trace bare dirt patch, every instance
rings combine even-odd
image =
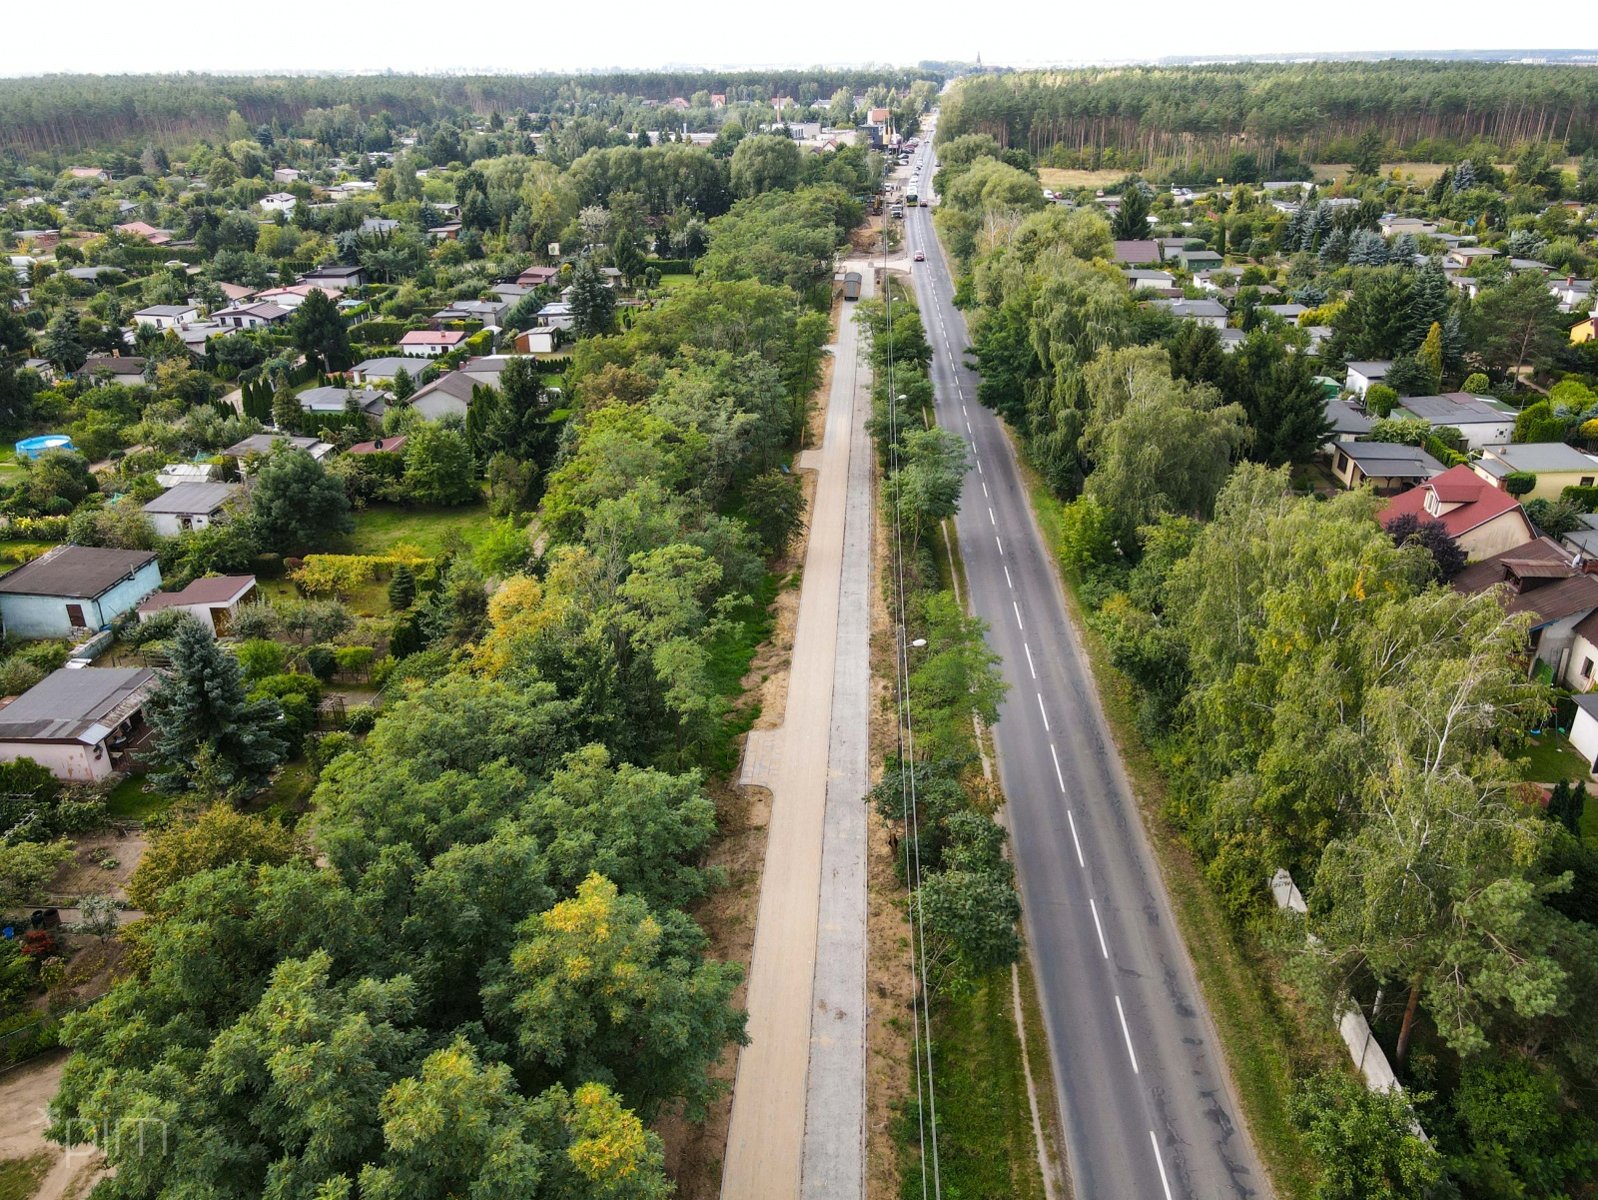
[[[34,1200],[61,1200],[82,1195],[102,1173],[103,1162],[99,1153],[80,1145],[69,1155],[59,1146],[46,1141],[43,1134],[48,1123],[47,1108],[58,1088],[67,1056],[64,1052],[45,1056],[0,1075],[0,1160],[26,1159],[36,1155],[48,1155],[51,1164],[34,1195]]]
[[[107,831],[75,838],[73,859],[62,866],[48,889],[50,897],[71,902],[84,895],[107,894],[118,900],[126,900],[126,885],[148,843],[142,834]]]

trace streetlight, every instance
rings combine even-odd
[[[912,648],[925,648],[928,643],[926,638],[916,638],[909,643]]]

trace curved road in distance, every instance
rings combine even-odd
[[[1005,431],[976,397],[977,374],[965,365],[968,342],[963,315],[952,305],[953,281],[926,207],[906,209],[906,249],[925,252],[927,261],[909,264],[934,357],[932,370],[938,423],[964,436],[972,462],[956,523],[974,614],[986,620],[1010,690],[994,733],[1022,899],[1025,927],[1045,1021],[1076,1200],[1266,1200],[1271,1193],[1246,1129],[1240,1125],[1219,1046],[1136,807]],[[929,132],[910,165],[906,192],[930,193],[936,165]]]

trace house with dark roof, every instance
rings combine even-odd
[[[161,577],[155,553],[68,545],[57,547],[0,577],[0,619],[8,636],[25,639],[71,638],[85,631],[101,630],[160,588]]]
[[[1332,456],[1332,472],[1345,487],[1350,489],[1369,484],[1378,495],[1394,495],[1443,473],[1445,469],[1439,461],[1421,448],[1393,443],[1358,441],[1336,442]]]
[[[1178,297],[1157,299],[1152,302],[1180,319],[1191,320],[1219,329],[1225,329],[1228,318],[1228,310],[1218,301],[1201,299],[1193,300]]]
[[[364,269],[358,266],[335,265],[317,268],[299,276],[298,282],[324,288],[347,290],[365,285],[367,277]]]
[[[302,450],[319,462],[333,452],[334,446],[313,437],[287,434],[269,431],[252,435],[226,448],[222,453],[240,460],[240,470],[244,471],[245,461],[253,456],[264,457],[279,449]]]
[[[129,752],[150,732],[143,718],[143,706],[158,682],[149,668],[101,668],[59,669],[19,696],[0,707],[0,761],[13,762],[26,757],[47,768],[58,779],[85,783],[102,779],[126,765]]]
[[[1395,417],[1411,417],[1425,421],[1434,429],[1451,427],[1459,430],[1470,449],[1480,450],[1488,446],[1507,444],[1513,433],[1516,411],[1494,397],[1485,397],[1463,392],[1453,392],[1440,395],[1404,397],[1391,415]]]
[[[1488,558],[1534,541],[1536,534],[1519,500],[1477,476],[1468,465],[1461,464],[1395,497],[1377,517],[1385,529],[1403,515],[1440,523],[1472,560]]]
[[[1351,361],[1346,364],[1345,388],[1356,395],[1363,397],[1371,385],[1383,382],[1393,363],[1387,360],[1374,360],[1372,361]]]
[[[178,592],[159,592],[140,604],[137,611],[140,622],[149,620],[163,612],[180,611],[205,624],[217,637],[226,636],[240,607],[260,599],[254,575],[223,575],[196,579]]]
[[[142,506],[158,536],[173,537],[190,530],[207,528],[225,521],[243,492],[242,484],[223,482],[182,482]]]
[[[1598,668],[1598,573],[1598,564],[1581,554],[1571,552],[1546,536],[1468,566],[1451,583],[1456,590],[1469,594],[1495,589],[1507,612],[1530,616],[1529,648],[1534,664],[1544,664],[1550,680],[1581,692],[1593,685]]]
[[[413,356],[386,356],[366,359],[352,367],[347,374],[354,383],[365,384],[392,382],[402,369],[413,379],[427,366],[416,362]]]
[[[74,374],[76,378],[124,386],[137,387],[146,384],[144,375],[147,359],[138,356],[91,355]]]
[[[381,418],[386,408],[386,393],[373,388],[353,387],[321,386],[307,389],[296,395],[303,411],[319,413],[342,413],[348,411],[348,402],[353,400],[359,411],[369,416]]]
[[[1337,442],[1352,441],[1365,437],[1371,432],[1374,423],[1364,411],[1352,403],[1332,396],[1325,401],[1325,413],[1331,428],[1331,440],[1322,446],[1329,453],[1335,450]]]
[[[1112,244],[1113,259],[1117,264],[1135,266],[1141,266],[1161,261],[1161,244],[1155,239],[1117,239]]]

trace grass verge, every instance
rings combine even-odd
[[[785,581],[769,571],[763,577],[756,594],[730,613],[730,627],[711,643],[709,670],[714,693],[732,702],[712,745],[706,749],[707,764],[714,774],[730,774],[737,765],[739,750],[738,739],[752,727],[762,711],[751,690],[747,702],[739,702],[745,695],[742,683],[758,648],[771,637],[774,626],[773,606]]]
[[[1019,1200],[1041,1200],[1045,1193],[1037,1159],[1019,1039],[1013,1015],[1008,971],[996,973],[969,995],[937,1001],[933,1008],[933,1051],[939,1158],[943,1194],[952,1197],[1004,1197]],[[920,1141],[914,1100],[909,1101],[899,1133],[912,1157]],[[902,1194],[907,1198],[921,1195],[920,1172],[906,1167]]]
[[[0,1161],[0,1200],[27,1200],[35,1195],[41,1182],[54,1163],[54,1155],[49,1151],[42,1151],[24,1158]]]
[[[1281,971],[1256,941],[1233,926],[1177,831],[1164,819],[1165,781],[1162,769],[1135,729],[1135,699],[1126,680],[1110,664],[1106,648],[1084,621],[1068,574],[1062,570],[1068,606],[1091,663],[1105,713],[1137,797],[1168,892],[1221,1043],[1229,1072],[1261,1160],[1278,1194],[1288,1200],[1310,1197],[1319,1172],[1288,1117],[1288,1100],[1295,1073],[1313,1065],[1338,1063],[1338,1049],[1330,1028],[1309,1022],[1289,995],[1269,984]],[[1051,550],[1059,544],[1061,503],[1022,462],[1034,510]]]

